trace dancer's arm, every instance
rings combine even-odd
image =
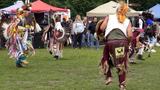
[[[104,31],[106,29],[108,22],[109,17],[107,15],[100,27],[101,30]]]
[[[129,41],[130,41],[133,35],[132,30],[132,26],[130,22],[127,28],[127,34]]]

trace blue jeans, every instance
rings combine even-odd
[[[97,50],[99,47],[99,41],[95,38],[93,34],[90,34],[90,47],[95,47]]]
[[[90,47],[90,32],[87,32],[86,35],[86,41],[87,39],[86,43],[87,47]]]
[[[154,36],[150,37],[148,35],[147,39],[148,38],[149,45],[150,44],[154,45],[157,41],[157,40]]]
[[[82,45],[83,47],[87,46],[86,38],[86,34],[82,34]]]

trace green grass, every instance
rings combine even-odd
[[[32,57],[31,57],[27,60],[30,62],[28,67],[22,68],[16,68],[15,65],[14,60],[10,59],[7,55],[7,50],[0,50],[0,90],[118,90],[118,81],[116,71],[114,68],[113,72],[114,80],[112,84],[108,86],[107,87],[104,83],[104,79],[103,75],[99,72],[98,64],[102,54],[102,49],[98,50],[90,49],[80,49],[82,50],[77,49],[65,48],[64,53],[64,58],[60,60],[56,61],[47,51],[46,49],[37,49],[36,51],[36,55]],[[139,63],[135,65],[130,65],[129,70],[129,72],[127,78],[127,90],[158,90],[160,87],[160,57],[159,55],[160,49],[157,49],[158,53],[152,54],[152,58],[146,58],[146,60],[144,61],[136,61]]]

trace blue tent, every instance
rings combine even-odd
[[[160,18],[160,4],[158,4],[156,5],[149,9],[149,10],[154,16],[154,18]]]

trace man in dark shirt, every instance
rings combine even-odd
[[[89,24],[89,28],[88,28],[90,32],[90,33],[94,35],[97,22],[97,18],[94,18],[92,22]]]
[[[89,38],[90,47],[96,47],[98,50],[99,45],[99,41],[95,39],[95,37],[94,36],[97,23],[97,18],[94,18],[93,20],[89,25],[88,29],[90,33],[90,40]]]

